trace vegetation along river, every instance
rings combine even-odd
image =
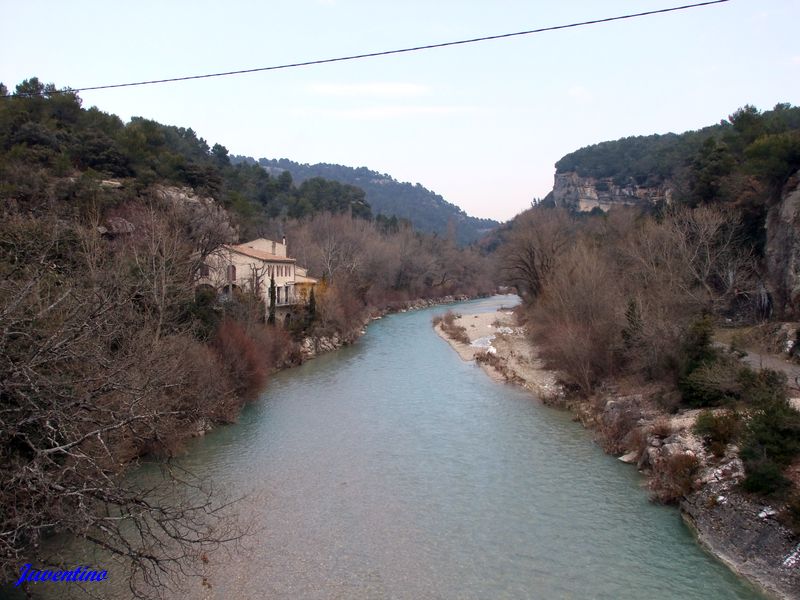
[[[231,494],[249,494],[240,509],[251,513],[260,530],[246,542],[248,550],[222,558],[209,575],[213,588],[192,584],[182,598],[400,599],[597,598],[722,599],[761,597],[698,545],[675,509],[651,504],[635,469],[603,453],[569,414],[544,407],[524,391],[491,381],[482,370],[464,361],[431,329],[431,316],[445,311],[442,307],[391,316],[372,323],[359,343],[274,376],[260,401],[246,408],[237,425],[221,428],[193,444],[185,460],[190,468],[210,476]],[[459,304],[455,310],[478,312],[513,303],[508,296]]]

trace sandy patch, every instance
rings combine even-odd
[[[555,372],[543,368],[542,361],[538,358],[537,349],[526,339],[524,329],[514,323],[513,314],[509,311],[496,311],[491,313],[464,314],[455,319],[454,324],[464,328],[472,344],[468,345],[451,339],[443,332],[440,326],[435,326],[436,332],[452,346],[463,360],[473,361],[478,353],[490,352],[498,358],[498,367],[483,363],[481,365],[492,378],[498,381],[510,380],[533,392],[540,398],[562,394]]]

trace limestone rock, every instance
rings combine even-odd
[[[661,201],[671,203],[673,191],[670,184],[666,183],[656,186],[640,186],[630,182],[620,186],[611,178],[582,177],[575,172],[556,172],[553,193],[553,197],[556,205],[576,209],[580,211],[590,211],[596,207],[606,211],[613,205],[647,205]]]
[[[793,316],[800,314],[800,171],[787,183],[780,201],[769,209],[766,220],[767,240],[765,252],[769,281],[775,307],[779,312]]]

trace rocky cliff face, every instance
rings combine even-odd
[[[639,186],[633,183],[622,185],[615,184],[612,178],[581,177],[574,171],[556,173],[553,191],[553,197],[556,205],[583,211],[590,211],[595,208],[599,208],[606,212],[612,205],[641,205],[652,204],[659,201],[670,203],[672,199],[673,191],[670,185],[666,183],[654,187]]]
[[[780,202],[769,209],[766,222],[767,233],[766,260],[770,286],[776,310],[784,317],[797,317],[800,313],[800,171],[797,172],[785,186]]]

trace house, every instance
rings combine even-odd
[[[285,237],[281,242],[261,238],[236,245],[224,245],[207,258],[201,269],[198,285],[210,285],[221,295],[231,295],[236,289],[252,291],[262,298],[268,311],[270,282],[273,277],[276,288],[276,315],[286,320],[294,308],[307,304],[311,289],[318,283],[316,279],[308,276],[307,269],[297,266],[295,259],[288,256]]]

